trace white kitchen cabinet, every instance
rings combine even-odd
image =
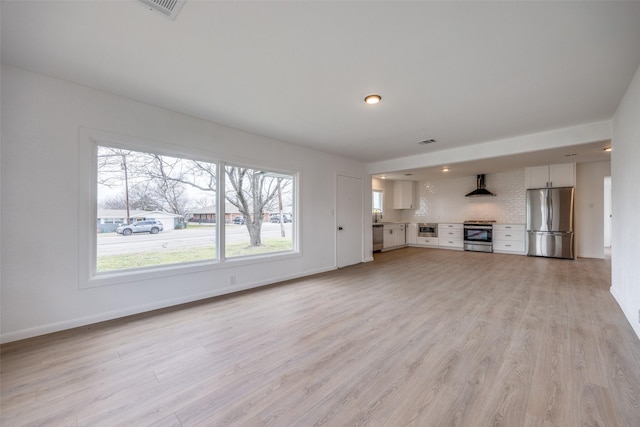
[[[463,224],[454,224],[445,223],[441,224],[438,224],[438,243],[440,247],[459,249],[462,249],[464,246],[464,241]]]
[[[383,229],[384,229],[383,240],[383,250],[393,249],[404,246],[406,245],[405,234],[405,224],[384,224]]]
[[[414,181],[394,181],[394,209],[415,209],[415,198]]]
[[[418,230],[417,224],[407,224],[406,231],[406,244],[410,245],[413,244],[417,244]]]
[[[526,237],[524,224],[493,224],[493,252],[506,253],[525,254],[525,241]]]
[[[416,242],[416,244],[423,246],[427,246],[434,247],[439,246],[439,238],[435,237],[417,237]]]
[[[561,187],[575,187],[575,163],[568,163],[566,164],[559,164],[525,168],[525,185],[527,189],[532,188]]]
[[[566,164],[549,165],[549,173],[550,187],[574,187],[576,180],[576,168],[575,163],[570,163]]]

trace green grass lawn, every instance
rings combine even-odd
[[[121,255],[98,256],[96,268],[96,272],[104,272],[127,269],[175,264],[210,260],[214,260],[216,255],[215,246],[211,246],[161,251],[150,251],[138,253],[132,253]],[[292,250],[292,245],[291,238],[279,238],[277,239],[271,239],[263,242],[262,246],[256,247],[247,246],[246,243],[231,244],[227,245],[225,254],[226,258],[286,251]]]

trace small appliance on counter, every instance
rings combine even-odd
[[[493,241],[492,237],[493,231],[493,224],[497,221],[493,220],[466,220],[463,225],[464,231],[464,251],[493,252]]]

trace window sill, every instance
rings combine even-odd
[[[227,259],[223,263],[216,260],[183,264],[176,264],[133,270],[122,270],[110,272],[98,273],[89,278],[86,282],[79,285],[80,289],[89,289],[98,287],[107,286],[178,276],[193,274],[208,271],[212,271],[230,268],[234,268],[301,257],[301,252],[288,251],[269,254],[257,255]]]

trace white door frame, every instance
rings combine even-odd
[[[364,225],[363,206],[364,194],[362,177],[355,176],[342,173],[336,174],[336,204],[335,227],[336,238],[335,259],[335,265],[339,268],[363,262],[363,253],[364,246],[363,231]],[[346,207],[341,204],[341,191],[345,190],[340,183],[341,178],[353,179],[359,181],[358,185],[357,198],[354,203],[358,205],[357,212],[349,212],[344,210]],[[346,241],[340,237],[352,236],[352,240]],[[342,230],[344,234],[340,235],[341,231],[338,227],[348,227],[348,230]],[[352,249],[344,249],[345,243],[349,243]],[[355,253],[355,246],[359,248],[357,255]],[[340,224],[346,220],[348,223]],[[349,232],[350,234],[345,233],[345,231]],[[341,252],[341,245],[343,249]]]
[[[612,203],[611,194],[612,196],[611,187],[612,185],[611,180],[611,176],[606,176],[604,179],[604,248],[611,248],[612,224]]]

